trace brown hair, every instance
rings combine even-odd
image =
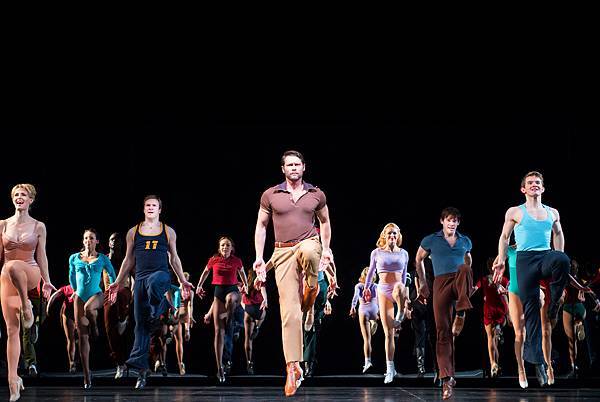
[[[541,179],[542,184],[543,186],[544,182],[543,176],[540,172],[536,171],[530,171],[524,175],[521,181],[521,187],[525,187],[526,179],[528,177],[533,176],[537,177]]]
[[[234,255],[235,253],[235,245],[233,241],[230,237],[226,236],[222,236],[218,239],[217,244],[217,251],[215,255],[216,256],[220,256],[220,244],[222,240],[228,240],[231,244],[232,248],[231,255]]]
[[[159,196],[151,194],[152,195],[147,195],[144,199],[143,203],[145,206],[146,201],[150,200],[151,199],[155,199],[157,200],[159,204],[159,208],[162,209],[162,201]]]
[[[287,150],[289,151],[285,151],[281,158],[281,166],[284,166],[285,164],[285,158],[288,156],[294,156],[299,158],[304,165],[305,163],[305,161],[303,156],[300,152],[293,150]]]
[[[441,220],[443,220],[447,217],[455,217],[460,223],[461,219],[461,215],[460,211],[456,208],[452,207],[447,207],[442,210],[440,217]]]

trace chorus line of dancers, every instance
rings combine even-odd
[[[473,293],[481,288],[484,293],[484,319],[492,375],[499,373],[497,343],[508,314],[515,331],[515,354],[519,369],[519,385],[528,387],[524,361],[534,364],[540,385],[552,385],[554,376],[549,357],[549,335],[561,306],[573,365],[576,348],[575,338],[581,338],[582,294],[594,295],[590,288],[580,284],[570,259],[564,252],[565,240],[558,211],[541,203],[541,195],[545,191],[542,174],[532,171],[523,176],[520,188],[526,202],[507,210],[498,245],[498,255],[489,264],[490,274],[473,284],[471,239],[457,230],[462,216],[457,208],[447,207],[440,214],[441,229],[423,238],[414,258],[416,273],[412,281],[407,271],[410,254],[401,247],[403,237],[397,224],[386,224],[355,289],[350,315],[356,315],[357,300],[360,330],[364,338],[364,373],[372,367],[370,339],[380,319],[385,337],[386,370],[383,383],[391,383],[397,374],[394,366],[395,340],[404,320],[411,319],[416,335],[415,351],[420,375],[424,374],[425,318],[432,311],[435,323],[435,369],[442,386],[443,400],[452,397],[455,384],[455,339],[462,331]],[[143,203],[144,220],[127,231],[125,252],[118,271],[114,271],[116,234],[111,235],[108,256],[97,251],[98,235],[92,228],[83,231],[82,249],[69,257],[69,285],[56,290],[50,279],[45,248],[46,226],[28,214],[37,192],[32,184],[18,184],[10,191],[16,214],[0,222],[2,267],[1,282],[1,304],[7,328],[7,353],[10,400],[18,400],[25,385],[16,372],[21,350],[20,328],[31,330],[35,319],[28,293],[41,284],[40,293],[50,304],[62,303],[60,316],[66,337],[70,371],[75,370],[75,331],[77,335],[85,389],[93,386],[89,363],[90,337],[98,337],[97,313],[104,306],[105,330],[119,379],[129,367],[138,371],[136,390],[145,386],[153,359],[155,370],[165,371],[166,339],[175,338],[179,372],[184,375],[183,340],[189,340],[193,320],[193,286],[178,256],[175,231],[159,219],[163,203],[157,195],[146,196]],[[253,373],[252,344],[265,317],[267,271],[273,270],[279,296],[283,350],[286,363],[285,396],[293,396],[314,362],[318,329],[325,314],[331,313],[330,299],[337,295],[337,271],[330,246],[332,232],[325,192],[303,180],[306,165],[302,153],[287,150],[280,159],[285,181],[262,192],[254,239],[256,257],[248,278],[230,237],[220,237],[216,254],[208,260],[194,293],[201,298],[207,296],[203,285],[211,274],[215,292],[211,307],[204,320],[213,321],[215,329],[214,345],[218,380],[224,383],[231,351],[227,347],[241,304],[244,312],[247,370]],[[122,339],[132,308],[135,323],[133,347],[128,357]],[[273,255],[265,261],[264,252],[268,225],[272,220],[275,238]],[[510,281],[504,276],[507,257],[509,262]],[[172,284],[170,270],[176,275],[178,285]],[[514,231],[514,246],[509,245]]]

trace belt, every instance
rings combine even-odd
[[[300,241],[286,242],[277,242],[276,240],[275,245],[275,247],[278,248],[292,247],[300,243]]]

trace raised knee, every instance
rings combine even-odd
[[[16,261],[7,261],[2,271],[6,274],[10,276],[12,278],[14,278],[19,271],[18,262]]]
[[[571,262],[569,257],[563,252],[557,252],[557,260],[561,268],[570,271]]]

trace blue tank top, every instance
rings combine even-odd
[[[516,251],[541,251],[550,249],[551,232],[554,221],[553,214],[547,206],[542,205],[547,213],[547,219],[539,221],[530,216],[524,204],[519,206],[522,211],[522,220],[515,226],[514,230],[517,247]]]
[[[136,226],[134,237],[134,253],[136,261],[136,268],[135,279],[143,279],[154,272],[161,271],[169,272],[169,266],[167,250],[169,251],[167,229],[165,225],[161,222],[161,230],[160,234],[151,236],[142,234],[140,230],[141,224]]]
[[[516,270],[516,264],[517,254],[516,249],[512,247],[508,247],[507,252],[508,261],[509,269],[509,286],[508,290],[518,296],[519,296],[519,291]]]

